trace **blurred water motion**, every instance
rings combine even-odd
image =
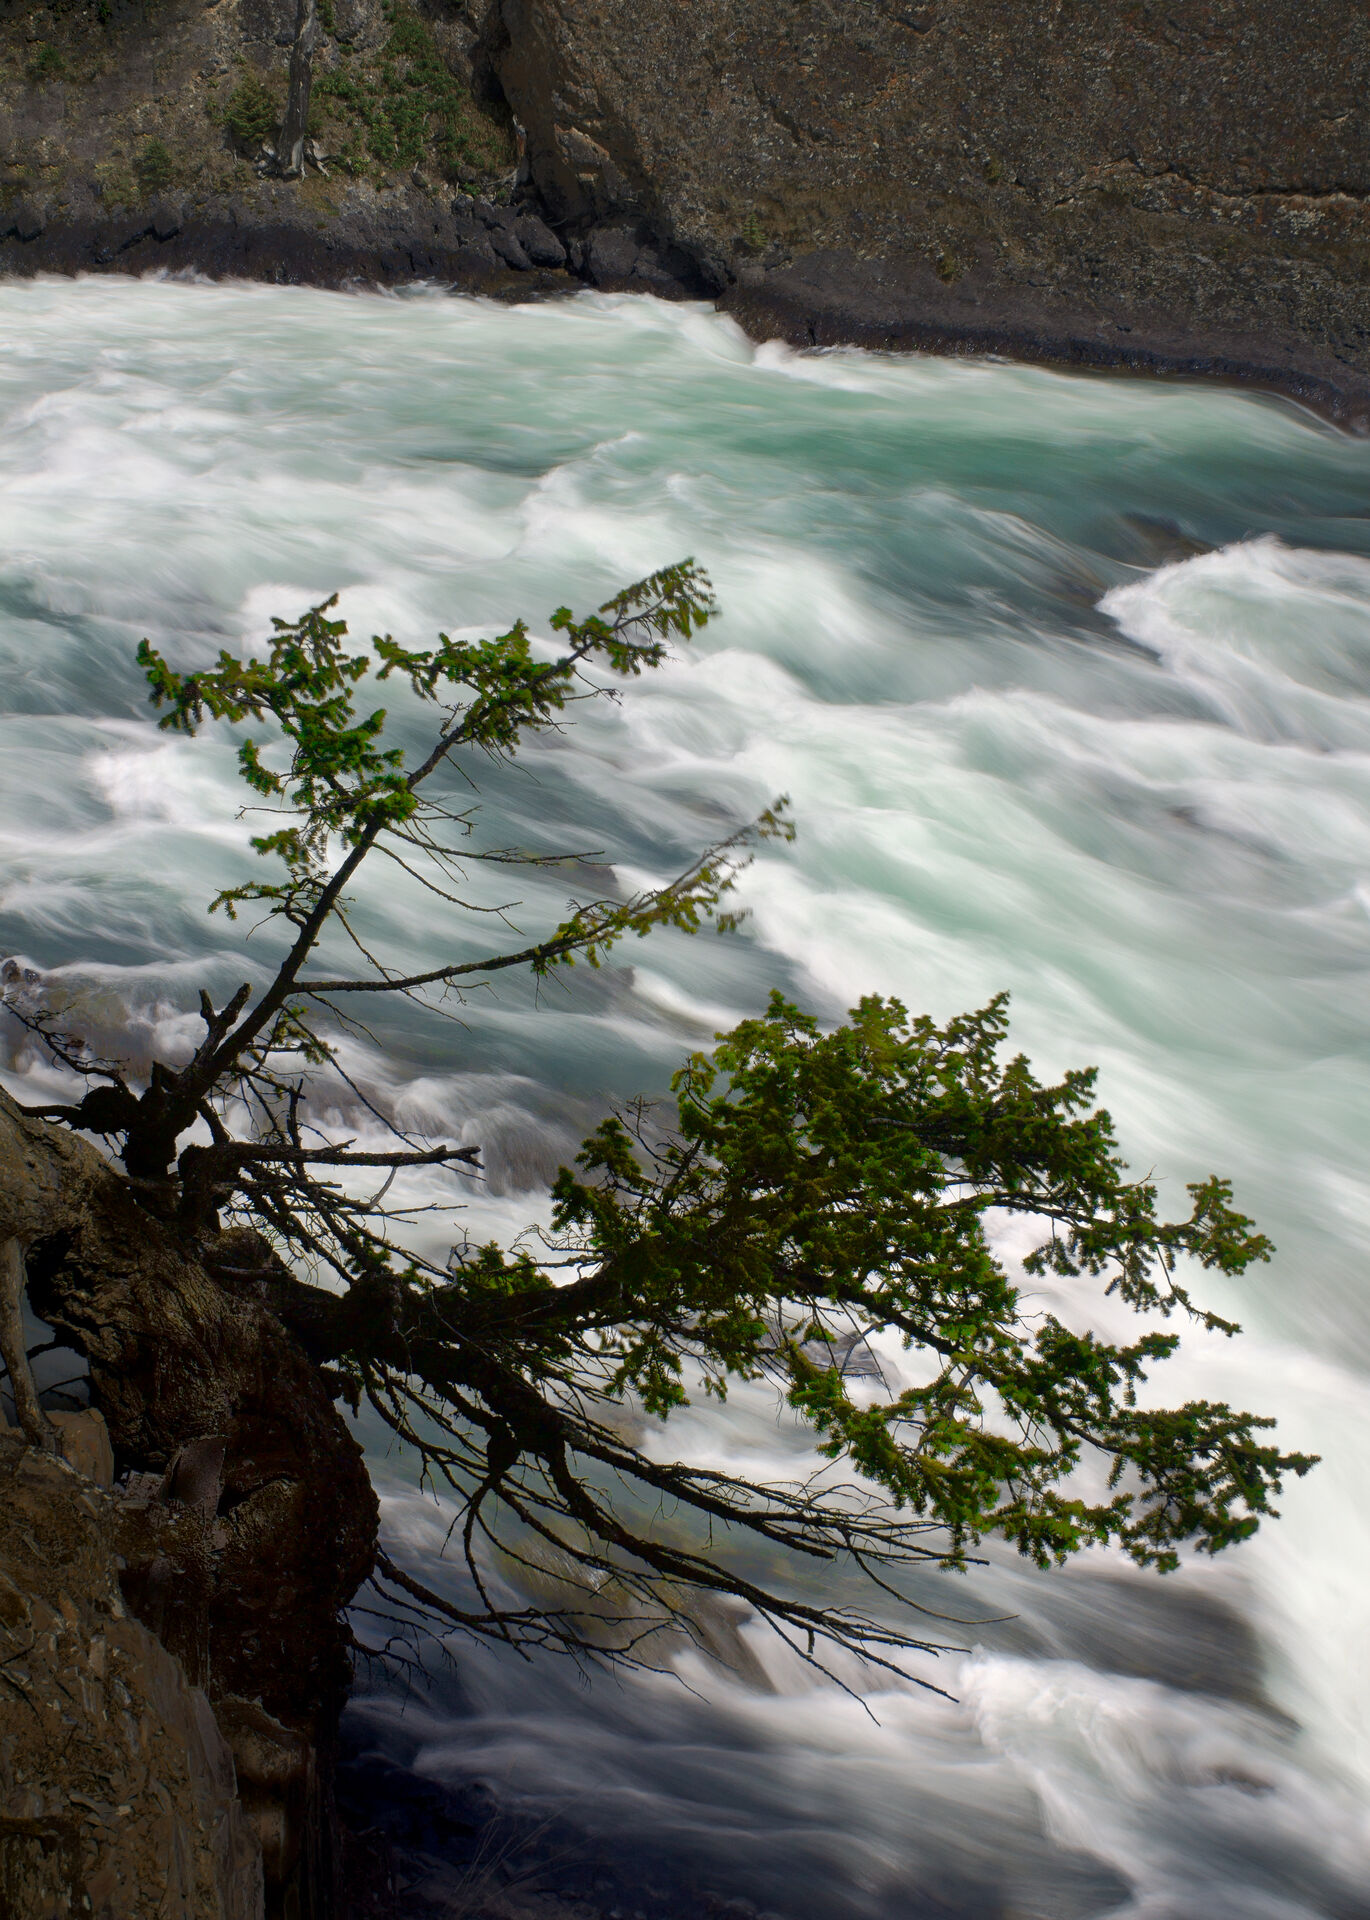
[[[427,1851],[431,1892],[515,1874],[593,1906],[684,1916],[730,1896],[793,1919],[1344,1920],[1370,1913],[1365,1634],[1370,1548],[1359,1469],[1370,1440],[1366,1043],[1370,1038],[1370,451],[1273,402],[1195,386],[1065,376],[988,364],[757,349],[712,312],[602,296],[512,311],[471,301],[97,280],[0,285],[0,643],[5,663],[0,950],[60,981],[104,1048],[184,1045],[197,988],[241,978],[238,940],[203,905],[251,867],[230,742],[157,735],[131,656],[144,633],[181,665],[260,637],[269,619],[339,589],[352,630],[414,637],[595,604],[617,585],[689,552],[713,571],[725,613],[686,658],[487,782],[501,842],[613,855],[624,879],[650,874],[788,790],[801,838],[751,870],[743,937],[652,943],[598,978],[480,998],[441,1032],[389,1009],[346,1062],[367,1093],[408,1120],[485,1142],[491,1181],[470,1194],[469,1233],[512,1232],[545,1212],[545,1181],[612,1100],[663,1089],[675,1060],[781,987],[828,1018],[875,990],[943,1016],[1011,987],[1019,1042],[1045,1071],[1093,1061],[1134,1163],[1180,1196],[1184,1179],[1222,1169],[1280,1248],[1273,1267],[1205,1297],[1249,1328],[1243,1340],[1189,1339],[1165,1386],[1277,1412],[1285,1442],[1326,1456],[1253,1545],[1158,1582],[1101,1556],[1043,1577],[1005,1553],[925,1597],[968,1622],[925,1675],[953,1698],[848,1673],[844,1694],[734,1616],[709,1624],[721,1661],[672,1647],[664,1671],[618,1682],[464,1649],[424,1697],[364,1682],[349,1728],[374,1800]],[[809,1455],[760,1389],[692,1410],[650,1443],[786,1473]],[[421,967],[450,952],[423,901],[379,873],[362,893],[361,926]],[[445,1517],[376,1441],[391,1535],[439,1581]],[[559,913],[571,878],[532,874],[511,917],[530,929]],[[1107,1329],[1118,1307],[1041,1287],[1043,1304]],[[43,1085],[42,1062],[11,1033],[9,1084]],[[869,1362],[897,1384],[900,1353],[880,1349]]]

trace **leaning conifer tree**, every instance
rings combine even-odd
[[[322,1127],[320,1094],[354,1010],[399,995],[429,1010],[504,970],[596,965],[625,936],[732,923],[727,899],[752,841],[791,833],[781,803],[659,888],[574,903],[562,923],[515,949],[418,971],[368,945],[354,923],[349,888],[367,859],[389,860],[426,888],[436,914],[463,919],[468,862],[556,862],[554,850],[514,852],[486,836],[470,795],[481,769],[565,720],[569,706],[657,665],[715,611],[707,577],[685,562],[620,593],[587,619],[555,613],[556,657],[531,647],[528,630],[410,650],[386,635],[353,653],[333,599],[275,627],[266,655],[180,673],[145,642],[138,653],[162,727],[193,735],[206,722],[261,728],[238,747],[242,779],[279,821],[253,841],[271,876],[220,895],[217,910],[261,909],[284,937],[275,971],[217,1005],[201,994],[203,1037],[189,1059],[157,1061],[138,1083],[35,1012],[19,1013],[89,1085],[79,1102],[32,1110],[111,1139],[138,1198],[200,1253],[231,1223],[249,1223],[274,1252],[270,1296],[344,1397],[369,1404],[455,1493],[472,1604],[458,1607],[381,1553],[375,1577],[385,1594],[478,1634],[633,1659],[663,1620],[687,1625],[698,1594],[740,1597],[810,1660],[836,1647],[885,1665],[924,1642],[896,1601],[909,1568],[964,1565],[978,1540],[998,1534],[1042,1567],[1105,1541],[1164,1571],[1187,1545],[1212,1554],[1253,1533],[1286,1476],[1314,1464],[1261,1438],[1271,1421],[1209,1400],[1158,1410],[1139,1404],[1146,1375],[1178,1342],[1153,1325],[1117,1345],[1038,1309],[996,1255],[986,1225],[992,1212],[1028,1215],[1043,1228],[1026,1273],[1083,1277],[1138,1310],[1238,1332],[1190,1296],[1187,1264],[1237,1274],[1270,1251],[1219,1178],[1192,1185],[1187,1217],[1165,1220],[1153,1185],[1129,1178],[1088,1070],[1045,1086],[1007,1049],[1005,999],[941,1025],[868,997],[832,1032],[780,997],[679,1069],[671,1122],[644,1103],[604,1122],[555,1184],[553,1230],[539,1248],[463,1247],[441,1266],[405,1247],[405,1208],[354,1192],[355,1170],[470,1169],[477,1150],[388,1129],[393,1144],[366,1151]],[[761,1484],[635,1445],[622,1405],[665,1421],[694,1394],[771,1378],[831,1464],[801,1484]],[[869,1576],[872,1611],[817,1604],[752,1569],[782,1550]],[[907,1388],[856,1387],[842,1359],[856,1341],[892,1331],[905,1345]],[[429,743],[417,756],[396,745],[376,689],[398,679],[433,716]],[[503,1574],[520,1566],[557,1575],[555,1602],[530,1605]],[[326,933],[351,943],[355,973],[327,973],[319,949]],[[1108,1491],[1089,1495],[1071,1476],[1086,1461],[1104,1462]]]

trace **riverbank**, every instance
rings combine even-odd
[[[986,0],[914,7],[873,0],[831,11],[818,0],[715,0],[684,10],[667,0],[608,0],[592,12],[560,0],[325,0],[321,8],[305,178],[274,178],[271,141],[282,107],[294,0],[164,0],[155,8],[108,0],[0,19],[0,273],[175,272],[327,286],[430,281],[507,300],[554,297],[587,286],[713,299],[757,339],[1005,356],[1046,364],[1215,378],[1284,394],[1355,430],[1370,427],[1370,24],[1323,0],[1290,18],[1270,0],[1132,8],[1076,19],[1042,4],[1006,18]]]
[[[720,290],[682,248],[659,244],[643,226],[596,227],[562,240],[535,196],[503,203],[458,195],[445,204],[411,190],[346,195],[320,220],[313,206],[281,187],[251,202],[229,199],[186,209],[169,200],[109,212],[95,204],[51,221],[34,207],[12,210],[0,242],[0,275],[102,273],[191,275],[332,288],[432,284],[501,301],[567,298],[585,289],[649,293],[668,299],[711,299],[755,340],[777,339],[799,349],[849,346],[953,355],[993,355],[1032,364],[1218,381],[1283,396],[1356,433],[1370,432],[1370,381],[1284,343],[1221,332],[1197,339],[1174,326],[1109,339],[1086,313],[1048,316],[1008,299],[960,302],[960,311],[940,310],[893,274],[833,253],[744,278]]]

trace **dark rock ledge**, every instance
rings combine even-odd
[[[800,350],[846,346],[967,356],[992,355],[1059,367],[1213,379],[1287,397],[1351,431],[1370,432],[1370,377],[1284,340],[1216,329],[1199,336],[1176,324],[1107,327],[1085,309],[1051,311],[1002,289],[959,288],[951,298],[931,270],[860,258],[840,248],[823,249],[770,268],[758,265],[724,276],[638,217],[573,227],[557,222],[535,193],[512,205],[455,194],[445,205],[420,192],[350,193],[336,216],[324,223],[282,189],[267,199],[209,201],[190,208],[169,197],[136,209],[105,210],[98,204],[51,219],[29,201],[0,210],[0,274],[18,277],[89,273],[192,275],[335,288],[429,284],[507,302],[568,297],[586,288],[644,293],[667,299],[711,299],[756,340],[779,339]]]
[[[945,304],[920,295],[915,276],[839,252],[814,254],[792,266],[738,282],[718,303],[755,339],[780,339],[797,348],[861,347],[873,350],[920,351],[959,357],[992,356],[1064,369],[1215,381],[1286,398],[1352,433],[1370,433],[1370,377],[1284,342],[1216,328],[1197,335],[1162,319],[1150,326],[1108,326],[1084,309],[1043,312],[1038,303],[1006,294]]]
[[[0,275],[25,276],[95,272],[195,274],[327,287],[429,283],[510,301],[571,294],[585,287],[652,293],[665,298],[706,298],[713,290],[685,251],[656,241],[645,222],[625,221],[576,233],[554,230],[535,195],[507,204],[457,193],[437,201],[426,191],[348,189],[327,221],[285,187],[244,200],[212,200],[189,206],[169,196],[134,209],[105,210],[97,200],[50,218],[31,200],[0,209]]]

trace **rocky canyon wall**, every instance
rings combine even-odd
[[[1210,373],[1268,384],[1363,426],[1370,416],[1370,14],[1349,0],[1042,0],[469,0],[321,0],[311,160],[303,181],[272,179],[259,131],[280,109],[296,0],[0,0],[0,271],[178,268],[327,283],[427,279],[517,299],[585,285],[717,298],[752,331],[794,340],[1010,353],[1060,363]]]
[[[20,1433],[0,1431],[0,1912],[14,1920],[54,1920],[83,1913],[90,1920],[142,1920],[165,1914],[205,1920],[263,1920],[262,1852],[237,1798],[233,1758],[202,1689],[190,1685],[180,1662],[124,1607],[119,1578],[123,1532],[118,1500],[67,1464],[26,1446]]]

